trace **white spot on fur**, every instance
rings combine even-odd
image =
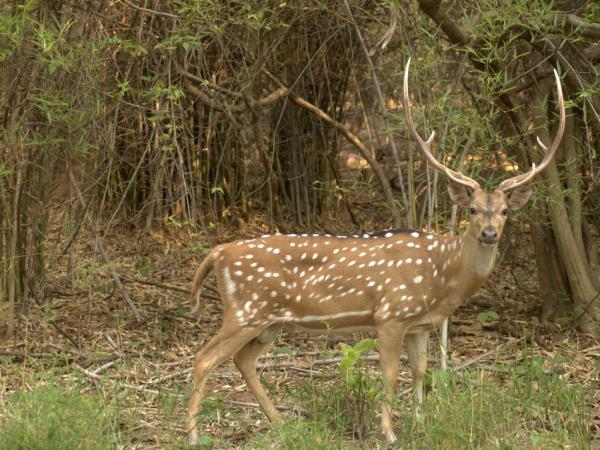
[[[333,314],[325,315],[307,315],[300,317],[292,317],[288,315],[281,317],[277,317],[273,315],[269,315],[270,320],[278,321],[282,321],[289,322],[287,321],[298,322],[313,322],[333,320],[349,317],[363,316],[372,314],[372,310],[370,308],[369,310],[353,311],[347,311]]]
[[[225,289],[228,295],[233,297],[236,291],[236,285],[231,278],[229,270],[226,266],[223,270],[223,278],[225,285]]]

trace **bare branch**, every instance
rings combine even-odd
[[[367,161],[380,181],[386,199],[391,209],[395,225],[397,226],[401,224],[401,218],[391,188],[390,184],[377,160],[372,156],[368,149],[357,136],[350,132],[347,127],[327,114],[327,113],[303,98],[293,93],[286,87],[272,74],[268,70],[263,69],[264,73],[282,88],[286,88],[288,97],[296,104],[312,112],[337,130],[351,143],[358,149],[361,154]]]
[[[176,19],[180,18],[179,16],[174,14],[155,10],[139,6],[132,3],[127,0],[121,0],[122,2],[135,9],[144,12],[151,14],[165,16],[165,17],[176,18]]]

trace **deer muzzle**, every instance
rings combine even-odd
[[[496,244],[498,241],[498,234],[496,228],[492,226],[487,226],[482,229],[479,240],[484,244],[491,245]]]

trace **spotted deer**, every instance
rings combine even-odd
[[[193,281],[193,297],[196,301],[209,272],[215,272],[223,304],[223,325],[214,338],[197,353],[193,375],[193,390],[189,403],[188,437],[191,444],[197,443],[197,417],[207,378],[212,370],[231,356],[250,390],[271,422],[278,421],[280,416],[257,377],[256,364],[259,356],[284,327],[321,332],[376,330],[386,398],[381,415],[381,428],[388,441],[395,441],[390,405],[396,389],[402,343],[406,342],[409,364],[412,372],[415,406],[421,403],[423,375],[426,369],[429,332],[437,327],[485,283],[494,266],[498,245],[509,210],[516,210],[524,206],[532,192],[527,183],[548,164],[560,143],[565,125],[565,112],[560,80],[555,71],[560,117],[557,135],[549,148],[537,140],[545,153],[541,164],[528,172],[504,181],[493,192],[485,192],[475,180],[446,167],[432,156],[431,147],[434,133],[424,141],[415,128],[409,106],[408,80],[409,60],[404,74],[404,107],[410,132],[428,161],[450,178],[449,195],[454,202],[470,211],[470,224],[461,236],[438,235],[418,231],[394,230],[349,236],[294,234],[265,236],[216,246],[199,267]]]

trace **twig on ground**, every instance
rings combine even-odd
[[[324,365],[338,363],[344,359],[343,355],[331,358],[319,359],[309,362],[309,365]],[[290,368],[295,366],[292,362],[270,362],[266,363],[258,364],[256,368],[267,368],[288,367]],[[361,358],[367,361],[379,361],[380,359],[379,354],[368,354]],[[403,362],[408,360],[407,356],[402,355],[400,358]],[[428,358],[428,362],[437,362],[437,359],[433,358]]]
[[[337,372],[324,373],[321,371],[292,366],[291,365],[288,369],[293,371],[298,372],[299,375],[312,377],[317,378],[331,378],[337,376]]]
[[[85,375],[97,381],[107,381],[115,386],[133,390],[140,392],[148,393],[156,395],[160,393],[158,390],[150,389],[140,386],[132,385],[128,383],[124,383],[116,380],[104,379],[95,373],[84,368],[77,364],[73,364],[75,368]]]
[[[185,368],[187,369],[180,370],[158,378],[149,380],[143,384],[147,385],[155,385],[178,377],[192,372],[194,368]]]
[[[475,357],[463,363],[455,365],[454,371],[459,371],[474,364],[475,363],[493,354],[510,345],[515,344],[525,339],[525,337],[522,337],[518,339],[510,339],[506,342],[496,348]]]
[[[187,294],[191,294],[191,290],[187,288],[182,287],[168,284],[152,280],[146,280],[135,277],[127,276],[122,275],[123,279],[128,280],[126,281],[147,285],[153,286],[168,290],[171,290]]]
[[[276,404],[275,408],[282,411],[287,411],[298,412],[305,416],[308,416],[308,412],[302,408],[300,408],[297,406],[291,406]],[[256,408],[260,408],[260,405],[258,403],[250,402],[246,402],[228,399],[225,399],[226,402],[231,404],[240,406]]]
[[[113,366],[120,358],[117,358],[102,365],[97,368],[91,372],[92,374],[97,375],[103,371]]]

